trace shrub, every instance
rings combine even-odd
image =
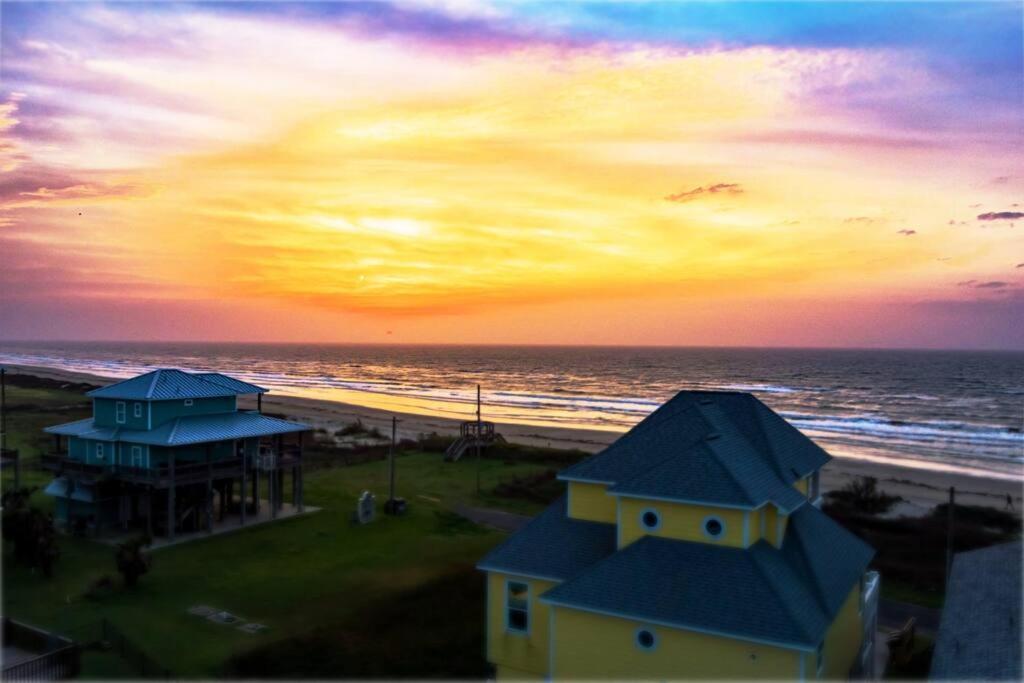
[[[11,542],[15,561],[39,570],[48,578],[52,576],[54,566],[59,558],[60,553],[57,543],[53,517],[29,505],[29,497],[37,489],[24,487],[5,492],[0,500],[3,507],[3,516],[2,520],[4,540]]]
[[[826,498],[834,505],[847,508],[862,514],[875,515],[888,512],[896,504],[904,499],[899,496],[889,495],[877,489],[877,477],[857,477],[841,489],[825,493]]]
[[[147,536],[141,536],[126,541],[118,545],[115,555],[115,560],[118,571],[122,576],[126,586],[131,587],[135,585],[140,577],[149,571],[152,564],[152,558],[150,554],[143,552],[143,548],[151,545],[151,539]]]

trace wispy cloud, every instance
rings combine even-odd
[[[899,234],[906,236],[909,236],[917,234],[917,231],[912,229],[902,229],[896,232]]]
[[[1010,211],[1002,211],[998,212],[988,212],[977,215],[977,220],[982,221],[1007,220],[1014,220],[1024,218],[1024,212]]]
[[[665,201],[681,203],[691,201],[709,195],[716,195],[720,194],[731,195],[738,195],[743,193],[744,189],[737,183],[718,183],[705,186],[700,186],[691,190],[670,194],[664,197]]]

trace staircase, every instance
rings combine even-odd
[[[504,437],[495,432],[494,424],[490,422],[483,422],[472,421],[463,423],[460,427],[460,436],[446,449],[445,460],[449,462],[457,462],[467,450],[479,443],[482,448],[495,443],[506,443]]]

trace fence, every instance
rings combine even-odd
[[[80,646],[70,640],[4,617],[3,622],[3,644],[5,649],[10,648],[26,653],[38,652],[38,655],[4,668],[0,677],[5,681],[34,681],[72,678],[78,675],[80,668]]]

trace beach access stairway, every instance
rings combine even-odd
[[[465,452],[478,444],[483,447],[497,443],[506,443],[505,438],[496,432],[494,422],[470,421],[460,424],[460,435],[445,451],[445,461],[454,462],[459,460]]]

